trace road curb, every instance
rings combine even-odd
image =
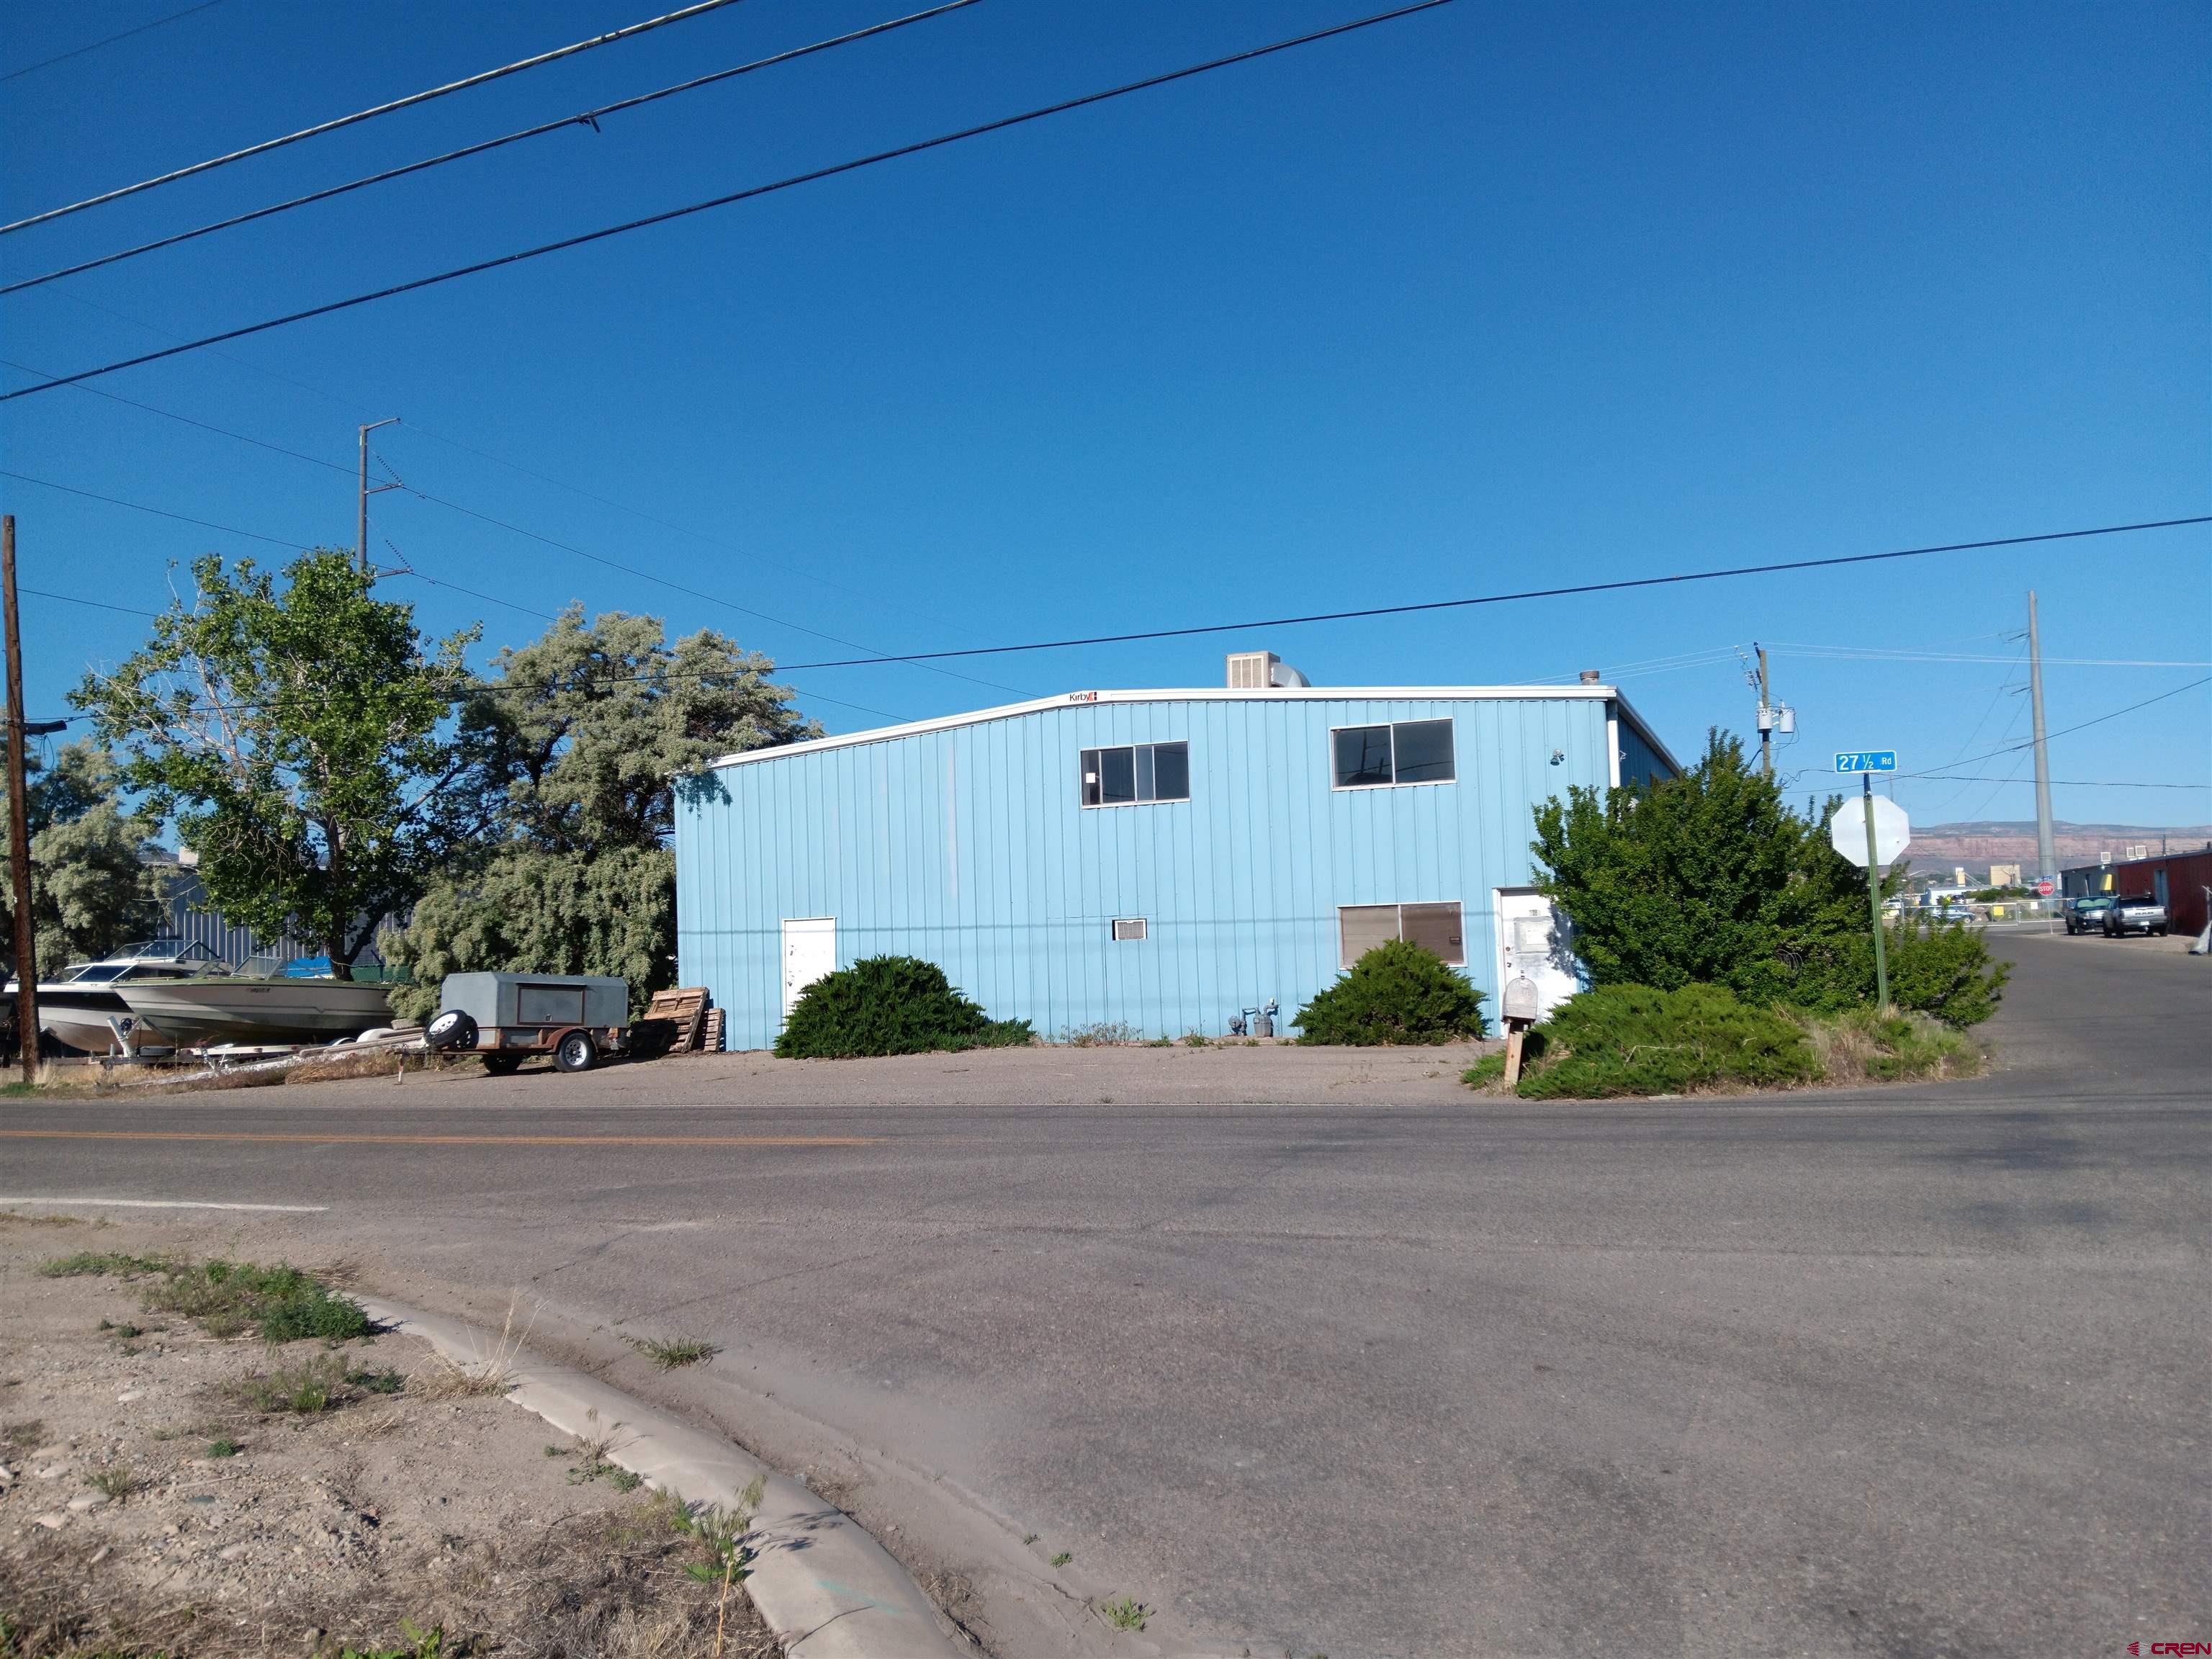
[[[793,1480],[769,1468],[739,1448],[574,1368],[549,1363],[483,1329],[379,1297],[356,1296],[372,1317],[397,1331],[421,1338],[456,1364],[473,1366],[503,1358],[517,1381],[506,1397],[578,1439],[614,1436],[606,1459],[689,1503],[732,1505],[756,1479],[764,1485],[750,1540],[758,1554],[744,1587],[792,1659],[916,1659],[972,1655],[975,1650],[949,1636],[943,1616],[895,1559],[850,1517]]]

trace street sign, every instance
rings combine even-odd
[[[1868,862],[1867,810],[1870,805],[1873,814],[1875,854],[1878,863],[1885,866],[1894,862],[1910,843],[1910,823],[1905,810],[1884,797],[1846,798],[1830,821],[1831,842],[1838,853],[1855,865],[1864,868]]]
[[[2047,878],[2038,880],[2035,890],[2039,896],[2049,897],[2055,892],[2055,884]]]
[[[1881,773],[1893,772],[1898,769],[1895,751],[1837,751],[1834,756],[1834,769],[1837,774]]]

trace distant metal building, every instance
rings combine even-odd
[[[728,757],[679,793],[676,838],[680,981],[708,988],[726,1012],[730,1048],[768,1047],[799,991],[824,973],[872,955],[905,954],[933,961],[994,1018],[1027,1018],[1044,1036],[1093,1025],[1124,1025],[1142,1036],[1218,1036],[1244,1011],[1279,1003],[1282,1022],[1376,941],[1403,935],[1463,967],[1497,1012],[1500,984],[1519,974],[1536,981],[1547,1005],[1573,992],[1578,974],[1562,923],[1528,885],[1534,809],[1576,785],[1601,787],[1676,771],[1674,760],[1620,696],[1592,673],[1570,686],[1316,689],[1263,653],[1232,658],[1223,689],[1089,691]]]

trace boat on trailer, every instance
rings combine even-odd
[[[227,975],[228,965],[204,944],[167,937],[129,944],[100,960],[71,965],[58,980],[40,982],[37,989],[40,1030],[73,1049],[96,1054],[106,1053],[118,1046],[169,1045],[167,1033],[149,1029],[121,994],[123,986]],[[5,989],[11,995],[16,988],[11,980]]]
[[[391,984],[381,980],[344,979],[300,969],[328,963],[279,964],[270,958],[258,958],[233,973],[125,982],[118,990],[143,1027],[152,1026],[179,1048],[222,1042],[273,1045],[322,1042],[349,1037],[390,1023],[388,1000]]]

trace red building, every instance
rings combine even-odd
[[[2208,915],[2206,889],[2212,886],[2212,845],[2199,850],[2124,861],[2112,866],[2110,891],[2121,896],[2150,894],[2166,908],[2172,933],[2195,934],[2205,929]]]

